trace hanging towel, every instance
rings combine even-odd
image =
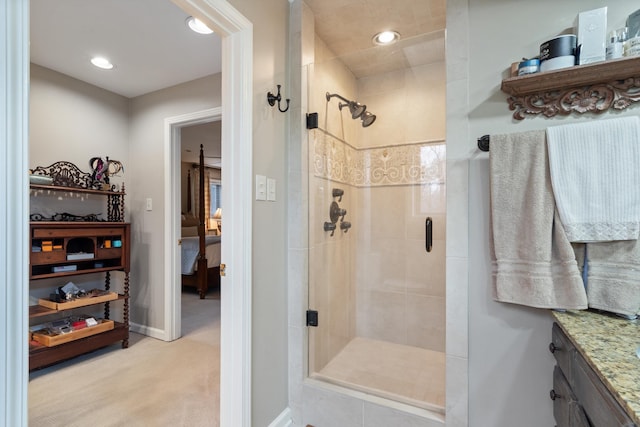
[[[587,294],[589,307],[606,311],[630,317],[634,317],[640,313],[640,241],[636,240],[626,241],[587,243],[586,247],[588,255],[587,260],[588,269]]]
[[[640,121],[636,116],[549,127],[547,131],[551,178],[558,211],[568,238],[573,242],[605,241],[638,239],[640,229],[640,191],[636,191],[640,186]]]
[[[549,172],[545,131],[533,131],[521,133],[491,136],[490,162],[493,272],[494,281],[493,298],[499,301],[542,308],[561,309],[587,309],[586,295],[574,253],[556,213]]]

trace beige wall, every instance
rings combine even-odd
[[[361,146],[373,147],[422,141],[444,140],[446,131],[446,81],[444,61],[435,62],[362,78],[358,80],[358,101],[367,105],[367,109],[377,116],[375,123],[369,128],[357,127]],[[444,33],[434,38],[433,43],[444,44]]]
[[[446,150],[443,144],[445,133],[445,64],[442,61],[358,79],[358,100],[367,105],[367,109],[378,116],[374,124],[366,128],[357,125],[357,145],[360,149],[372,148],[363,152],[372,175],[363,179],[369,183],[359,186],[355,220],[358,237],[355,251],[357,295],[357,335],[439,351],[445,351],[445,170]],[[427,254],[424,244],[426,216],[433,219],[434,241],[433,250]],[[389,173],[383,178],[376,178],[376,169]],[[394,176],[394,171],[402,171],[398,176]],[[443,34],[438,41],[444,44]]]

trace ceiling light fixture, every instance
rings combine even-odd
[[[109,70],[114,68],[114,65],[107,59],[103,57],[94,57],[91,59],[91,63],[95,66],[102,69]]]
[[[199,33],[200,34],[209,34],[213,33],[213,30],[206,26],[203,22],[192,16],[191,16],[187,18],[186,22],[189,28],[195,32]]]
[[[374,36],[372,40],[374,44],[379,45],[388,45],[394,43],[398,41],[400,37],[399,33],[395,31],[382,31]]]

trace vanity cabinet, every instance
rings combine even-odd
[[[29,274],[30,284],[34,287],[36,281],[47,279],[62,279],[53,283],[51,291],[71,280],[73,276],[100,273],[104,274],[104,287],[95,291],[95,295],[75,299],[71,301],[55,302],[49,299],[40,299],[38,304],[29,306],[30,329],[29,334],[29,370],[41,368],[122,341],[122,348],[128,347],[129,335],[129,320],[130,224],[112,219],[123,219],[123,192],[102,191],[32,185],[31,191],[80,192],[84,191],[106,196],[108,203],[115,208],[109,211],[109,221],[34,221],[30,222],[30,253]],[[66,316],[74,316],[85,307],[87,311],[100,312],[103,318],[96,317],[97,324],[76,325],[77,327],[51,333],[44,326],[41,330],[38,325],[50,325]],[[123,280],[122,293],[111,292],[111,282],[113,273],[121,275]],[[122,304],[121,317],[117,320],[111,319],[111,304]]]
[[[564,332],[556,322],[552,328],[552,339],[549,348],[556,360],[556,366],[553,373],[553,388],[550,392],[550,397],[553,401],[553,412],[558,427],[638,427],[616,400],[612,393],[587,361],[579,349]]]

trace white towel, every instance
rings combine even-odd
[[[637,239],[640,231],[640,131],[640,121],[636,116],[549,127],[547,133],[551,177],[557,208],[568,238],[572,242],[608,241]]]
[[[491,193],[492,257],[494,261],[494,289],[493,296],[497,301],[520,304],[540,308],[567,309],[587,309],[587,298],[572,247],[557,216],[551,184],[544,130],[512,134],[491,136],[490,165]]]

